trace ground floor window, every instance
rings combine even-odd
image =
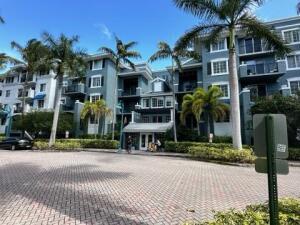
[[[300,89],[300,80],[296,81],[292,81],[290,82],[290,86],[291,94],[297,94],[297,93]]]
[[[44,108],[44,100],[38,100],[38,108]]]

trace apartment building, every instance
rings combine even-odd
[[[93,118],[89,119],[86,128],[80,121],[80,114],[84,101],[94,101],[103,98],[112,110],[115,101],[122,102],[124,106],[123,114],[125,126],[124,133],[133,137],[135,149],[147,149],[148,142],[152,142],[162,134],[172,127],[173,123],[179,124],[179,117],[183,95],[192,93],[195,88],[200,87],[207,89],[212,86],[219,86],[223,92],[223,96],[220,100],[230,104],[230,89],[228,77],[228,46],[227,41],[228,37],[224,36],[217,43],[207,46],[196,44],[194,49],[201,54],[201,60],[187,59],[182,61],[183,69],[180,73],[177,69],[174,78],[174,90],[177,98],[173,103],[172,88],[170,78],[171,67],[158,71],[153,71],[147,63],[136,63],[136,71],[124,66],[116,77],[115,63],[111,56],[103,54],[90,55],[87,59],[89,66],[85,78],[69,78],[64,80],[64,95],[62,99],[62,110],[74,114],[74,122],[76,126],[75,135],[86,133],[101,133],[106,134],[111,132],[113,118],[107,118],[102,121],[97,121]],[[267,25],[279,34],[294,51],[283,58],[279,58],[272,49],[268,48],[264,40],[247,36],[241,30],[236,37],[237,61],[240,91],[242,134],[244,143],[251,143],[252,131],[252,117],[250,110],[257,97],[271,95],[278,93],[285,95],[295,94],[300,88],[300,16],[267,22]],[[32,92],[28,93],[28,105],[29,109],[48,108],[53,108],[55,79],[50,75],[35,75],[33,79]],[[0,85],[0,102],[4,104],[10,104],[18,111],[21,102],[18,97],[18,90],[22,88],[22,72],[5,77]],[[211,122],[212,132],[218,136],[231,136],[231,126],[230,117],[223,121]],[[194,117],[190,115],[187,119],[187,126],[192,129],[198,129]],[[203,120],[200,124],[200,131],[205,135],[207,127],[207,121]],[[121,122],[121,111],[117,109],[117,122]],[[172,111],[175,103],[176,119],[172,118]],[[99,130],[94,130],[95,124],[100,123]],[[114,92],[117,87],[117,99],[114,99]],[[44,88],[50,88],[48,93]]]

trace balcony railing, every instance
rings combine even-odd
[[[247,65],[247,75],[267,74],[272,73],[277,73],[278,71],[278,64],[276,63],[261,63],[259,64],[251,65]]]
[[[85,88],[84,84],[72,84],[74,85],[70,85],[65,88],[65,94],[78,93],[85,93]]]
[[[179,85],[178,90],[180,92],[187,92],[192,91],[197,88],[197,83],[192,83],[188,82],[190,83],[184,83]]]
[[[132,96],[137,95],[136,87],[133,87],[129,89],[125,89],[122,93],[122,96]]]

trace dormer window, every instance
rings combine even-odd
[[[162,92],[163,90],[163,86],[162,82],[158,81],[156,82],[154,82],[153,87],[153,91],[156,92]]]

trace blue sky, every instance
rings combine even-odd
[[[187,14],[178,9],[173,5],[172,0],[127,0],[129,1],[115,0],[104,1],[102,0],[39,0],[1,0],[0,9],[0,15],[6,20],[6,24],[0,26],[0,52],[5,52],[10,55],[17,56],[16,52],[9,47],[12,40],[24,45],[31,38],[39,38],[42,31],[47,31],[55,35],[62,33],[69,35],[80,35],[80,41],[79,46],[84,48],[90,53],[96,53],[100,46],[114,47],[113,33],[117,34],[125,42],[133,40],[140,42],[136,49],[141,52],[144,62],[156,50],[157,42],[163,40],[173,44],[176,40],[183,32],[197,23],[197,18]],[[266,20],[278,19],[296,15],[296,11],[295,6],[299,0],[268,0],[264,6],[256,10],[256,13],[261,19]],[[168,62],[168,60],[152,64],[152,68],[157,69],[163,68]]]

